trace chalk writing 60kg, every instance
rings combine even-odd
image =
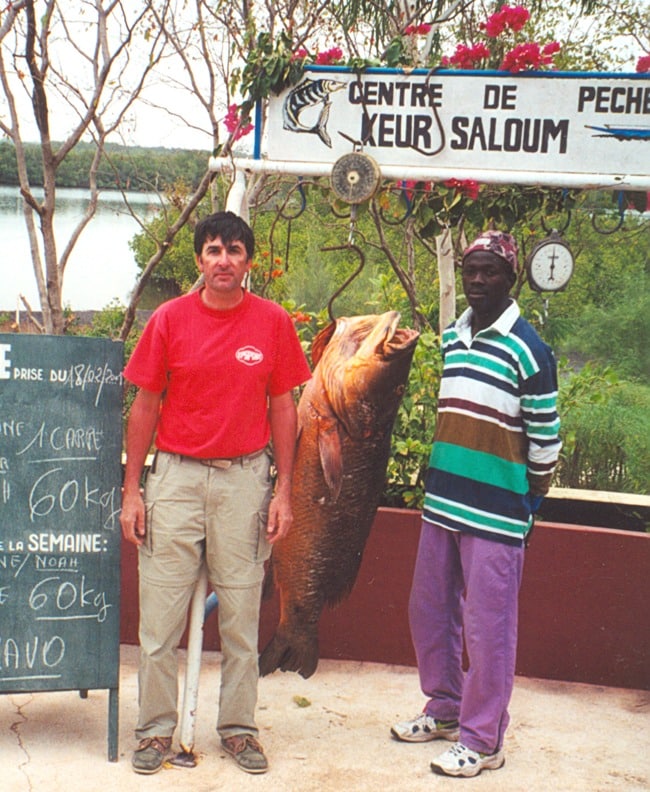
[[[108,530],[114,530],[116,526],[116,519],[120,509],[116,486],[105,492],[91,485],[89,479],[86,475],[81,483],[75,479],[69,479],[65,481],[58,480],[54,475],[63,469],[55,468],[42,474],[34,483],[29,494],[29,507],[30,521],[35,522],[37,518],[47,517],[57,506],[63,514],[70,512],[79,506],[88,509],[96,507],[106,510],[106,516],[102,527]]]
[[[38,620],[61,620],[92,619],[102,624],[106,619],[108,611],[112,606],[107,600],[106,593],[87,586],[86,576],[82,574],[80,583],[65,580],[58,576],[47,577],[37,583],[33,588],[29,596],[28,601],[30,608],[35,611],[41,611],[38,616]]]

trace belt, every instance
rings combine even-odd
[[[261,456],[266,452],[266,447],[250,454],[232,458],[197,458],[183,455],[179,455],[182,460],[196,462],[204,466],[225,470],[236,464],[242,465],[246,461],[253,460]]]

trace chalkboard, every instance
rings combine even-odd
[[[119,676],[120,547],[121,427],[123,344],[105,339],[81,337],[0,334],[0,693],[69,690],[109,689],[109,759],[116,760],[117,722],[117,695]]]

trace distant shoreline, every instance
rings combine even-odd
[[[24,307],[20,309],[19,318],[19,328],[15,328],[16,307],[12,309],[0,309],[0,317],[3,319],[0,322],[0,333],[6,333],[19,332],[32,333],[38,332],[30,319],[27,311]],[[96,310],[88,310],[76,311],[72,310],[72,314],[76,325],[82,327],[91,327],[95,315],[102,312],[102,309]],[[154,311],[151,309],[136,309],[136,323],[143,326]],[[42,324],[43,320],[42,310],[35,310],[31,312],[36,321]]]

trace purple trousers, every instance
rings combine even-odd
[[[441,720],[460,720],[460,742],[473,750],[489,754],[501,749],[509,718],[507,711],[514,683],[518,619],[518,596],[523,569],[524,549],[462,533],[453,532],[423,521],[409,604],[409,618],[422,691],[429,699],[425,707],[426,714]],[[463,633],[469,664],[467,672],[463,672]]]

